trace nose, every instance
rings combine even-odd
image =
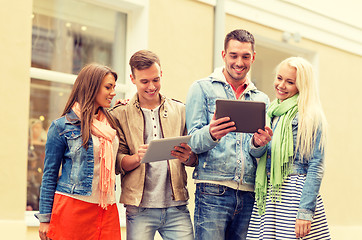
[[[236,65],[238,66],[242,66],[242,58],[240,57],[238,57],[236,61]]]
[[[151,81],[149,84],[148,88],[152,90],[156,87],[155,86],[153,82]]]
[[[114,87],[112,91],[110,94],[111,96],[115,96],[116,94]]]
[[[279,81],[278,84],[278,88],[283,89],[285,88],[285,83],[282,79],[282,81]]]

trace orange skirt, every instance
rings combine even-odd
[[[97,204],[89,203],[59,194],[55,194],[51,219],[47,236],[53,240],[121,240],[121,234],[118,210],[116,204],[109,205],[106,210],[102,208]]]

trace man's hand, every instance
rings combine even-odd
[[[188,144],[182,142],[180,146],[175,146],[173,152],[172,150],[171,155],[178,159],[183,163],[185,163],[187,162],[189,158],[192,153],[191,148]]]
[[[220,139],[228,133],[236,130],[235,123],[231,121],[229,117],[225,117],[217,119],[215,117],[215,115],[214,115],[210,123],[209,127],[209,131],[211,136],[214,140],[218,140]]]
[[[149,145],[147,144],[143,145],[141,145],[138,150],[137,153],[138,159],[137,157],[137,162],[140,163],[144,156],[147,150]]]
[[[143,145],[141,145],[136,153],[132,155],[128,155],[124,157],[123,158],[121,164],[122,169],[126,171],[131,171],[139,166],[141,161],[145,154],[149,145],[147,144]]]

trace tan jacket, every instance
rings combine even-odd
[[[142,198],[145,180],[145,164],[142,164],[133,170],[128,172],[124,171],[121,167],[121,163],[124,156],[136,154],[139,146],[145,144],[145,125],[143,113],[140,107],[137,94],[125,105],[118,105],[109,111],[115,117],[121,131],[119,148],[117,156],[116,167],[116,174],[121,173],[121,185],[122,189],[121,194],[120,203],[127,205],[139,206]],[[187,133],[185,122],[185,106],[181,103],[161,96],[160,119],[161,130],[164,138],[170,137],[181,136]],[[178,201],[186,201],[189,197],[187,189],[187,177],[184,165],[178,159],[168,160],[168,171],[170,172],[172,193],[173,200]]]

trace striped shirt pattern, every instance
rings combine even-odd
[[[250,222],[247,239],[271,239],[276,240],[293,239],[297,239],[295,235],[295,224],[300,200],[306,176],[304,175],[290,175],[284,182],[280,194],[281,198],[280,200],[272,201],[269,197],[270,192],[270,187],[268,188],[268,192],[266,204],[266,210],[264,215],[259,216],[257,207],[254,203],[254,206]],[[315,215],[311,224],[311,230],[309,234],[303,238],[299,239],[308,240],[327,240],[331,239],[325,213],[323,202],[321,196],[318,194]]]

